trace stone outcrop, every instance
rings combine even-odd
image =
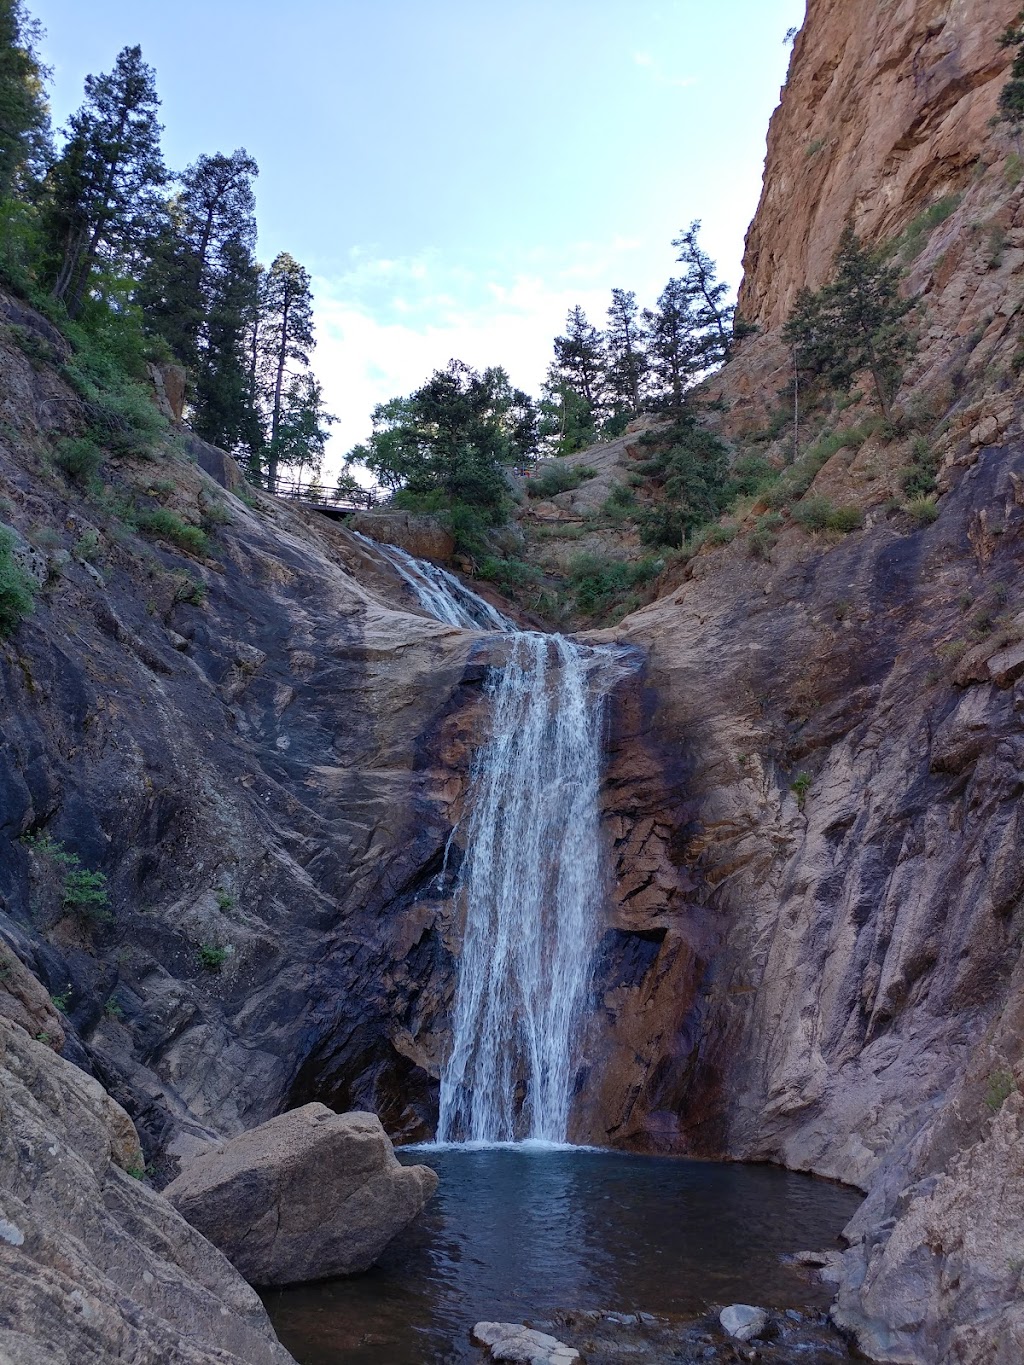
[[[196,1157],[165,1191],[166,1197],[190,1223],[220,1249],[251,1284],[262,1286],[286,1285],[359,1272],[373,1264],[387,1245],[417,1216],[437,1185],[437,1174],[426,1166],[401,1166],[376,1115],[361,1113],[337,1114],[313,1102],[275,1118]]]
[[[142,1365],[288,1365],[293,1359],[277,1341],[259,1298],[222,1256],[184,1221],[162,1197],[141,1182],[143,1158],[131,1119],[95,1081],[5,1017],[0,1017],[0,1359],[7,1365],[107,1365],[112,1359]]]
[[[444,564],[451,560],[456,549],[453,535],[433,517],[389,509],[371,510],[354,514],[349,521],[349,526],[372,540],[398,546],[416,557]]]

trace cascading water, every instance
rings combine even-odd
[[[457,884],[457,899],[465,908],[463,951],[455,995],[452,1050],[441,1079],[437,1142],[566,1141],[575,1069],[577,1032],[588,995],[595,932],[603,891],[598,822],[604,698],[623,668],[624,650],[584,646],[562,636],[522,631],[452,576],[391,546],[376,546],[396,568],[426,611],[449,624],[504,633],[510,637],[505,667],[493,669],[487,688],[493,713],[491,738],[476,755],[471,778],[466,848]]]
[[[576,1031],[588,993],[594,934],[602,893],[598,814],[603,699],[600,679],[612,657],[559,636],[519,632],[511,637],[506,667],[492,675],[493,733],[474,763],[468,832],[459,885],[467,916],[455,1003],[452,1052],[441,1078],[438,1141],[566,1140],[574,1074]]]

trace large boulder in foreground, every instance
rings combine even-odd
[[[363,1271],[374,1263],[388,1243],[417,1216],[438,1184],[435,1172],[424,1166],[402,1167],[379,1120],[374,1114],[355,1112],[338,1115],[319,1103],[311,1103],[273,1119],[197,1157],[163,1193],[182,1215],[224,1253],[251,1285],[286,1285]]]
[[[260,1365],[294,1365],[293,1359],[278,1342],[257,1294],[214,1247],[140,1179],[143,1158],[131,1119],[99,1084],[0,1013],[0,1365]]]

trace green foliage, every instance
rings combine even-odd
[[[985,1099],[986,1105],[992,1113],[997,1113],[1016,1088],[1016,1082],[1013,1074],[1009,1069],[1001,1068],[992,1072],[987,1079],[987,1085]]]
[[[89,529],[75,542],[72,552],[75,558],[84,563],[93,563],[100,555],[100,538],[98,532],[93,529]]]
[[[1024,9],[1018,15],[1016,21],[1005,30],[999,40],[1000,47],[1016,49],[1009,79],[1000,93],[998,105],[998,117],[1009,124],[1016,134],[1024,124]]]
[[[634,562],[591,554],[580,554],[570,563],[569,581],[578,609],[585,615],[595,615],[604,611],[620,596],[634,587],[648,583],[658,576],[664,567],[664,561],[659,558],[647,558]]]
[[[50,998],[53,1005],[56,1010],[61,1013],[66,1013],[70,1004],[73,993],[72,988],[69,982],[65,990],[55,995],[51,994]]]
[[[922,524],[929,524],[935,521],[939,515],[939,509],[934,498],[930,497],[916,497],[906,503],[904,510]]]
[[[8,529],[0,527],[0,639],[8,638],[33,609],[37,586],[34,579],[24,571],[14,556],[15,538]]]
[[[807,795],[812,784],[812,778],[807,772],[801,771],[791,784],[790,788],[796,796],[799,809],[804,810]]]
[[[112,918],[109,909],[109,897],[107,889],[107,880],[104,874],[81,867],[76,857],[74,866],[70,867],[64,878],[62,890],[62,906],[89,920],[108,920]]]
[[[691,413],[684,413],[671,429],[644,443],[654,447],[650,457],[639,466],[640,471],[649,477],[661,496],[659,501],[639,515],[640,538],[649,545],[681,546],[685,538],[699,525],[718,518],[733,495],[728,483],[728,460],[725,448],[717,438],[699,424]]]
[[[941,198],[931,205],[921,214],[910,223],[899,240],[899,251],[905,263],[910,263],[920,255],[934,229],[949,218],[960,204],[962,197],[959,193]]]
[[[136,512],[136,520],[139,530],[146,534],[169,541],[188,553],[197,556],[206,555],[209,551],[209,541],[207,535],[198,527],[184,521],[166,508],[157,508],[150,510]]]
[[[588,466],[571,465],[560,463],[543,466],[541,474],[527,482],[526,489],[529,498],[545,500],[575,489],[584,481],[595,476],[596,471]]]
[[[173,600],[176,604],[180,603],[201,606],[205,603],[207,590],[204,582],[185,573],[177,582],[173,594]]]
[[[20,0],[0,0],[0,196],[6,195],[23,183],[33,163],[45,155],[49,140],[49,120],[45,94],[45,84],[49,73],[40,63],[33,46],[41,36],[39,28],[28,16]]]
[[[91,437],[61,438],[54,450],[54,462],[70,479],[81,487],[88,488],[95,484],[103,459],[103,451]]]
[[[200,963],[204,970],[213,974],[219,974],[229,955],[229,951],[226,947],[212,943],[204,942],[199,946],[198,951]]]
[[[536,447],[536,410],[525,392],[513,388],[506,373],[496,366],[479,373],[458,361],[453,361],[408,398],[397,398],[374,409],[374,431],[369,443],[352,451],[349,458],[368,467],[383,486],[403,492],[402,506],[410,506],[408,499],[426,499],[432,511],[449,507],[454,520],[459,507],[473,509],[483,526],[501,523],[507,512],[511,495],[503,467],[528,461]]]
[[[833,389],[848,393],[859,373],[870,372],[881,411],[888,419],[892,397],[898,385],[902,364],[915,348],[916,342],[905,321],[915,302],[902,299],[899,292],[900,270],[885,263],[883,254],[865,249],[848,223],[833,262],[833,279],[816,292],[802,290],[782,335],[792,348],[795,367]]]
[[[923,436],[917,436],[912,443],[911,450],[912,464],[900,471],[900,479],[903,490],[912,501],[924,501],[934,490],[936,486],[937,459],[929,442]]]
[[[218,887],[215,892],[215,897],[218,909],[224,912],[234,907],[236,903],[235,898],[222,887]]]
[[[69,119],[65,147],[47,174],[45,219],[52,260],[52,292],[73,320],[79,315],[91,290],[93,269],[100,260],[126,265],[142,246],[159,205],[157,191],[167,180],[159,145],[158,100],[153,70],[143,62],[140,47],[123,48],[111,73],[85,77],[85,104]]]
[[[501,558],[487,555],[480,563],[476,574],[481,578],[494,583],[503,591],[508,593],[527,588],[537,583],[541,576],[540,572],[536,567],[516,558]]]
[[[858,529],[863,525],[863,516],[859,508],[851,506],[836,507],[827,497],[817,495],[805,497],[793,507],[792,513],[793,519],[809,531],[832,530],[846,532]]]
[[[767,561],[777,541],[777,532],[781,528],[783,520],[778,513],[769,513],[758,518],[748,540],[748,548],[752,558]]]

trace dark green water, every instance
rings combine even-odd
[[[683,1316],[737,1301],[782,1309],[826,1307],[830,1294],[782,1258],[798,1250],[836,1247],[838,1234],[860,1203],[856,1192],[776,1168],[630,1156],[594,1150],[525,1147],[499,1149],[420,1149],[399,1153],[403,1162],[431,1164],[440,1175],[439,1191],[418,1221],[365,1276],[267,1294],[264,1298],[281,1340],[303,1365],[454,1365],[481,1359],[468,1340],[473,1323],[483,1319],[520,1321],[560,1309],[595,1309]]]

